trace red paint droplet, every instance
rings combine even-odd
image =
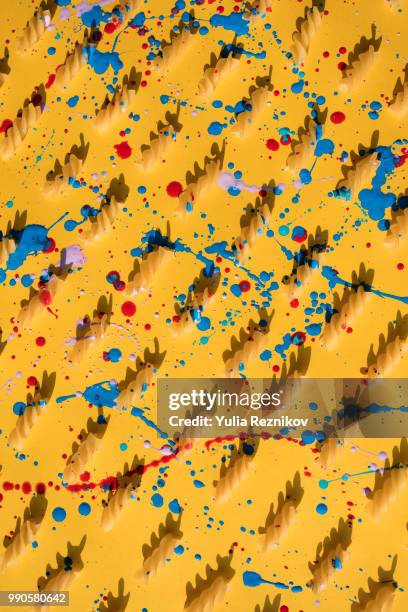
[[[176,181],[172,181],[167,185],[166,190],[167,194],[171,197],[173,197],[177,198],[183,190],[183,188],[180,182]]]
[[[347,327],[346,331],[348,334],[352,333],[353,329],[351,327]]]
[[[280,366],[276,365],[275,364],[272,368],[273,372],[277,373],[278,372],[280,371]]]
[[[346,69],[347,65],[345,62],[339,62],[338,64],[338,68],[340,71],[344,71]]]
[[[46,341],[46,339],[44,337],[40,336],[38,337],[37,337],[35,341],[37,346],[41,347],[45,345]]]
[[[326,58],[328,58],[330,55],[329,51],[324,51],[323,53],[323,57]]]
[[[149,331],[151,328],[151,324],[147,323],[146,323],[144,327],[145,329],[145,330]]]
[[[86,471],[80,475],[80,479],[82,482],[86,482],[90,480],[90,473],[87,471]]]
[[[295,298],[291,300],[290,305],[293,308],[297,308],[299,305],[299,300]]]
[[[403,270],[405,266],[404,265],[404,264],[400,262],[400,263],[397,264],[397,269],[399,270]]]
[[[345,54],[346,52],[346,48],[343,46],[339,48],[339,53],[341,54]]]
[[[127,301],[122,304],[121,308],[122,314],[128,317],[130,316],[134,316],[136,312],[136,306],[133,302],[129,301]]]
[[[38,382],[37,378],[34,376],[29,376],[27,379],[27,384],[30,386],[36,386]]]
[[[331,114],[330,119],[331,120],[333,124],[340,124],[344,121],[346,117],[344,113],[340,111],[336,111]]]
[[[24,481],[22,485],[22,490],[24,494],[28,494],[30,493],[32,489],[31,485],[28,481]]]
[[[371,243],[369,242],[367,242],[366,245],[367,248],[371,248]]]
[[[35,489],[37,494],[42,495],[44,494],[46,490],[46,486],[45,484],[40,482],[36,484]]]
[[[279,149],[279,142],[274,139],[268,139],[266,142],[266,146],[269,150],[276,151]]]
[[[280,607],[279,612],[289,612],[289,610],[288,606],[284,605],[283,605],[281,606]]]
[[[118,156],[122,159],[126,159],[130,157],[132,153],[132,150],[127,141],[122,141],[124,142],[114,145],[114,147]]]
[[[52,298],[51,293],[47,290],[44,289],[40,291],[39,295],[39,299],[42,304],[47,306],[52,303]]]
[[[250,290],[251,286],[249,282],[250,281],[244,280],[239,283],[239,286],[242,292],[247,292]]]

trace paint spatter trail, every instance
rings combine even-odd
[[[250,587],[255,587],[259,586],[263,584],[268,584],[273,586],[279,589],[285,590],[289,590],[294,593],[299,593],[303,591],[303,587],[296,585],[294,585],[292,581],[288,584],[281,582],[276,582],[267,580],[263,578],[259,573],[251,571],[245,571],[242,576],[243,582],[245,586]]]
[[[397,464],[399,465],[386,466],[382,468],[375,468],[360,472],[351,474],[345,472],[342,476],[332,479],[323,479],[319,480],[319,487],[324,490],[328,488],[331,483],[340,481],[342,482],[346,482],[356,477],[366,475],[378,473],[382,474],[386,471],[394,470],[398,470],[400,469],[404,470],[408,468],[408,464]]]

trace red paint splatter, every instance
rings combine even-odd
[[[337,112],[333,112],[330,116],[330,120],[331,120],[333,124],[340,124],[345,120],[346,116],[343,112],[339,111],[335,111]]]
[[[136,305],[131,301],[127,301],[122,304],[121,309],[123,315],[129,317],[133,316],[136,312]]]
[[[176,181],[172,181],[167,185],[166,190],[167,194],[171,197],[173,197],[177,198],[183,190],[183,188],[180,182]]]
[[[120,143],[115,145],[114,146],[114,147],[118,156],[122,159],[126,159],[130,157],[132,153],[132,150],[127,141],[124,141]]]
[[[295,298],[291,300],[290,305],[293,308],[297,308],[299,305],[299,300]]]
[[[38,382],[37,378],[34,376],[29,376],[27,379],[27,384],[30,386],[36,386]]]
[[[38,337],[37,337],[35,341],[37,346],[41,347],[45,345],[46,341],[46,339],[44,337],[40,336]]]

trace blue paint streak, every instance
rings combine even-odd
[[[144,414],[144,410],[136,407],[133,407],[131,412],[132,416],[138,417],[141,420],[149,427],[155,430],[161,438],[168,438],[168,434],[160,429],[155,422],[147,418]]]
[[[326,265],[322,267],[322,274],[325,279],[329,281],[329,285],[331,289],[339,285],[352,288],[357,289],[358,285],[356,285],[339,277],[337,271],[333,268]],[[365,284],[364,285],[365,290],[374,294],[380,297],[392,299],[403,303],[408,305],[408,297],[399,296],[381,291],[374,288],[371,285]]]
[[[289,590],[289,589],[293,592],[302,592],[302,587],[298,586],[291,586],[286,584],[282,582],[275,582],[264,579],[259,573],[250,571],[245,571],[242,576],[243,582],[245,586],[251,587],[255,587],[259,586],[263,584],[269,584],[283,590]]]

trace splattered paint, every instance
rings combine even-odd
[[[408,155],[407,112],[407,0],[379,0],[375,3],[271,1],[91,1],[57,0],[53,3],[1,3],[0,115],[0,285],[3,293],[0,344],[2,415],[0,421],[1,466],[0,497],[5,589],[69,589],[71,610],[173,610],[207,608],[210,601],[227,610],[339,610],[378,605],[377,592],[396,610],[406,609],[406,443],[398,439],[324,439],[331,422],[311,424],[299,438],[288,431],[251,437],[246,433],[200,439],[173,437],[157,421],[157,379],[225,376],[230,352],[235,355],[237,379],[278,377],[290,371],[309,378],[366,377],[393,355],[387,376],[406,378],[408,249],[406,173]],[[369,403],[364,412],[403,420],[407,404]],[[394,483],[391,505],[384,496],[377,513],[378,497]],[[312,419],[318,419],[319,397],[307,407]],[[236,348],[246,338],[249,357]]]

